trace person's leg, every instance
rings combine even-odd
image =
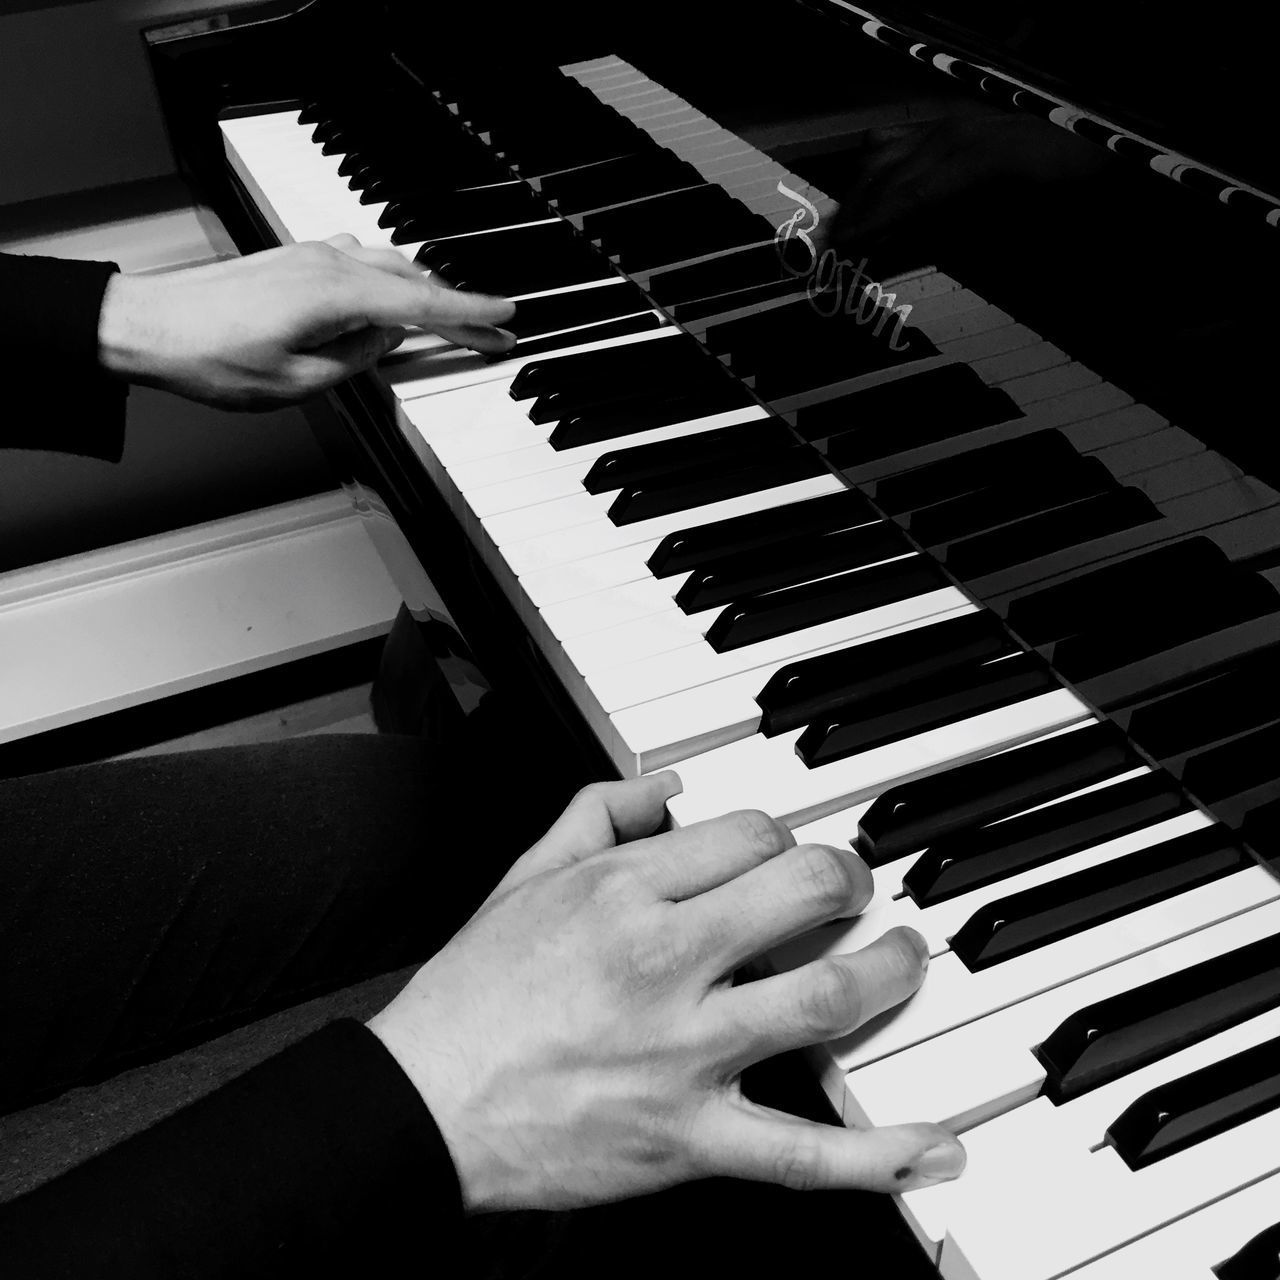
[[[569,797],[495,767],[479,774],[464,751],[447,752],[408,736],[321,736],[279,743],[107,762],[3,781],[0,791],[0,1112],[166,1053],[304,997],[423,959],[450,937]]]

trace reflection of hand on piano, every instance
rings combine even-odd
[[[924,977],[924,940],[908,929],[894,929],[860,951],[733,987],[733,970],[784,939],[868,905],[871,873],[852,851],[797,844],[786,829],[761,813],[741,812],[654,837],[680,779],[667,772],[628,782],[599,784],[582,791],[543,840],[519,860],[465,929],[421,969],[404,992],[370,1023],[427,1102],[455,1160],[467,1209],[563,1208],[617,1200],[701,1177],[728,1175],[798,1187],[903,1191],[955,1177],[965,1153],[946,1130],[930,1123],[851,1131],[786,1116],[742,1097],[738,1074],[756,1061],[848,1031],[913,995]]]
[[[867,130],[849,156],[850,180],[836,217],[818,232],[833,247],[856,240],[859,247],[869,248],[898,227],[944,216],[947,208],[967,193],[1001,179],[1038,185],[1077,181],[1106,164],[1106,157],[1093,145],[1038,117],[985,110],[935,121]]]
[[[514,336],[494,326],[514,315],[513,303],[475,293],[461,293],[426,277],[421,270],[392,250],[363,248],[354,236],[343,234],[322,243],[305,243],[160,276],[113,276],[108,284],[99,322],[100,358],[105,370],[127,381],[158,386],[201,402],[242,409],[261,409],[306,398],[361,371],[401,344],[407,325],[422,328],[479,352],[500,353],[513,346]]]

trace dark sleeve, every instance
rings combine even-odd
[[[51,1277],[207,1278],[345,1274],[431,1276],[433,1259],[440,1258],[439,1275],[455,1276],[448,1263],[462,1225],[461,1193],[449,1152],[429,1112],[402,1070],[376,1037],[357,1021],[333,1023],[168,1119],[0,1209],[0,1274],[39,1280]]]
[[[0,415],[0,446],[58,450],[116,461],[122,454],[127,385],[102,371],[98,353],[98,322],[107,281],[119,269],[115,264],[0,254],[0,375],[10,404]],[[13,387],[40,388],[36,395],[12,396]]]

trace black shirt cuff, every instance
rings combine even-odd
[[[0,446],[55,450],[118,462],[123,452],[127,384],[104,373],[99,360],[98,325],[108,279],[119,270],[115,263],[76,261],[36,256],[0,255],[0,364],[11,378],[42,388],[37,410],[7,412],[0,434]]]
[[[0,1210],[0,1260],[25,1277],[70,1275],[209,1278],[307,1274],[400,1274],[408,1262],[422,1275],[431,1256],[447,1257],[463,1220],[460,1186],[445,1141],[410,1081],[379,1040],[360,1023],[345,1019],[324,1028],[175,1115]]]

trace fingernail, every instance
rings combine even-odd
[[[900,1174],[900,1182],[909,1183],[913,1189],[955,1179],[963,1172],[967,1159],[966,1151],[959,1143],[943,1142],[928,1148],[909,1168]]]

